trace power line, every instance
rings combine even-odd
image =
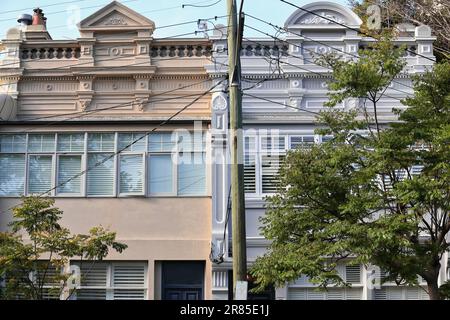
[[[338,48],[332,46],[322,41],[316,40],[307,36],[302,34],[296,33],[287,29],[273,24],[260,18],[258,18],[252,15],[248,14],[245,14],[251,18],[269,25],[270,26],[279,30],[290,33],[309,40],[312,42],[316,43],[321,44],[332,49],[334,50],[332,51],[337,51],[354,57],[359,59],[359,56],[355,54],[347,52]],[[282,39],[279,39],[279,40],[287,43],[302,49],[311,52],[315,52],[313,51]],[[392,82],[396,83],[409,88],[414,89],[413,87],[403,83],[399,82],[394,79]],[[255,29],[257,31],[261,33],[263,33],[270,37],[274,37],[269,34],[263,32],[258,29]],[[254,29],[254,28],[248,26],[249,28]],[[306,58],[304,59],[308,61]]]
[[[36,196],[41,197],[47,195],[54,190],[61,187],[79,177],[85,174],[109,160],[113,158],[148,136],[160,128],[168,123],[176,117],[198,101],[209,93],[224,82],[225,78],[217,83],[208,90],[204,92],[189,103],[176,112],[151,130],[122,148],[100,161],[77,174],[62,182],[48,190]],[[4,214],[13,209],[18,207],[20,205],[16,205],[0,212],[0,214]]]
[[[86,1],[88,0],[79,0],[75,1],[71,1],[56,3],[42,6],[39,8],[45,8],[50,7],[57,6],[65,4],[77,3]],[[17,12],[22,12],[26,10],[32,10],[36,7],[30,7],[26,8],[20,9],[0,12],[0,14],[10,13]]]
[[[270,36],[282,42],[286,42],[287,43],[298,47],[301,48],[301,46],[296,45],[281,39],[275,37],[270,35],[270,34],[264,32],[250,26],[246,25],[248,27],[252,29],[262,33],[268,36]],[[324,67],[318,64],[314,61],[304,58],[298,57],[294,55],[287,53],[285,53],[286,55],[297,59],[304,60],[313,64]],[[406,94],[407,96],[411,94],[411,93],[401,90],[395,88],[391,88],[391,90],[397,91],[401,93]],[[303,48],[303,49],[311,52],[315,52],[314,51]],[[392,80],[391,82],[400,83],[400,84],[402,83]],[[324,56],[324,54],[317,53],[319,54],[317,55]],[[253,42],[252,40],[248,40],[248,41],[252,41]]]
[[[276,60],[280,63],[288,65],[294,68],[306,71],[310,73],[313,73],[322,77],[324,76],[324,74],[310,70],[288,62],[286,61],[281,60],[281,58],[278,58],[270,57],[271,59]],[[401,101],[403,100],[389,95],[384,92],[380,95],[396,100]],[[245,38],[244,39],[246,40],[261,45],[261,43]]]
[[[280,1],[290,5],[299,9],[303,11],[311,14],[331,22],[338,25],[345,27],[345,28],[350,30],[355,31],[373,39],[378,41],[378,39],[374,37],[367,33],[355,28],[350,27],[342,23],[336,21],[325,16],[323,16],[312,11],[301,7],[294,4],[288,1],[284,0],[280,0]],[[421,54],[415,52],[408,49],[405,50],[411,53],[412,53],[429,60],[433,62],[437,61]]]
[[[203,5],[189,4],[184,4],[183,3],[182,8],[188,7],[203,8],[210,7],[214,6],[222,1],[223,0],[217,0],[217,1],[211,4],[207,5]]]
[[[85,7],[78,8],[81,10],[82,9],[89,9],[103,7],[109,4],[107,3],[100,5]],[[67,12],[67,10],[63,10],[59,11],[46,13],[46,15],[53,15]],[[0,22],[2,22],[16,19],[16,17],[12,18],[2,19],[0,19]],[[141,0],[124,0],[126,1],[122,1],[122,3],[127,3],[139,1]],[[83,1],[85,0],[81,0]]]
[[[316,112],[302,108],[297,107],[289,105],[289,104],[279,102],[269,99],[263,97],[259,97],[248,93],[243,93],[244,96],[248,96],[253,98],[261,100],[275,104],[290,108],[309,113],[316,115],[320,115],[320,113],[318,112]]]
[[[54,70],[67,69],[78,66],[83,65],[90,64],[93,62],[82,62],[84,63],[69,64],[52,68],[40,69],[33,69],[34,71],[39,70],[51,71]],[[120,56],[109,58],[97,60],[98,62],[111,61],[121,59],[127,59],[131,57],[138,56],[136,55],[120,55]],[[159,40],[163,40],[175,38],[191,34],[198,34],[198,30],[193,32],[180,34],[173,36],[162,38],[157,39]],[[8,63],[10,64],[6,64],[0,65],[0,67],[1,67],[18,64],[16,63]],[[0,86],[4,86],[8,84],[0,84]],[[119,67],[129,67],[127,66],[116,66]],[[209,30],[204,30],[206,31],[210,31],[213,29],[207,29]],[[113,67],[109,67],[107,68],[111,68]]]

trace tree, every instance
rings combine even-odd
[[[67,266],[71,259],[76,259],[82,262],[93,264],[106,257],[111,248],[120,253],[128,247],[124,244],[115,241],[116,233],[108,231],[101,227],[95,227],[90,230],[88,235],[72,235],[68,229],[60,225],[59,221],[62,217],[63,212],[54,206],[54,200],[48,198],[32,197],[25,197],[21,205],[13,208],[13,216],[14,220],[10,223],[11,231],[0,233],[0,279],[4,280],[5,286],[0,288],[0,299],[26,299],[39,300],[62,296],[64,291],[68,300],[77,288],[70,288],[69,284],[74,281],[74,276]]]
[[[395,111],[399,119],[390,126],[377,120],[377,103],[391,81],[404,65],[397,49],[387,41],[381,41],[369,50],[360,51],[360,60],[343,61],[335,56],[329,56],[321,61],[332,66],[334,80],[330,83],[329,108],[320,114],[318,121],[324,127],[317,133],[334,136],[329,142],[288,153],[285,163],[280,172],[279,193],[267,198],[267,213],[262,219],[261,233],[271,241],[267,253],[256,260],[251,272],[261,289],[270,284],[280,286],[296,279],[304,273],[322,288],[331,284],[348,285],[337,273],[336,266],[341,260],[351,264],[376,265],[388,273],[386,281],[394,281],[398,284],[418,285],[418,275],[428,283],[426,289],[431,299],[444,299],[446,286],[438,289],[438,275],[441,267],[440,260],[449,247],[450,173],[450,63],[437,64],[434,70],[414,77],[414,96],[401,101],[407,107]],[[361,103],[357,109],[347,110],[335,107],[348,98],[357,98]]]
[[[411,23],[415,25],[419,25],[424,24],[430,26],[437,38],[434,48],[436,56],[440,59],[450,59],[450,0],[348,0],[349,4],[358,15],[361,16],[364,22],[363,26],[363,30],[368,31],[365,24],[367,20],[367,8],[372,5],[378,5],[381,10],[381,20],[383,28],[393,28],[395,24],[405,23]]]

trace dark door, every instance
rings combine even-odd
[[[205,262],[177,261],[171,261],[169,262],[162,262],[162,298],[165,300],[200,300],[204,299],[204,278]]]

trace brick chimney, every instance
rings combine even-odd
[[[32,24],[33,26],[37,25],[41,25],[45,27],[44,28],[46,27],[46,22],[47,18],[45,16],[44,18],[43,10],[39,8],[36,8],[32,11],[34,11],[33,19],[32,20]]]

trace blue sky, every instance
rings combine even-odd
[[[17,17],[22,13],[32,14],[32,8],[39,6],[43,9],[45,14],[48,18],[48,30],[54,39],[73,39],[79,36],[76,26],[79,17],[83,19],[111,2],[107,0],[80,0],[76,1],[64,0],[20,0],[13,1],[9,0],[0,0],[0,35],[2,39],[8,29],[17,25]],[[140,0],[122,0],[120,2],[154,21],[157,27],[188,21],[226,15],[226,0],[221,1],[213,6],[205,8],[191,7],[182,8],[182,4],[192,4],[203,5],[214,4],[217,0]],[[285,21],[296,8],[276,0],[245,0],[244,10],[248,13],[278,25],[283,25]],[[194,23],[187,25],[162,29],[154,31],[156,38],[173,36],[196,31],[198,26]],[[250,19],[245,23],[272,33],[274,29]],[[314,1],[308,0],[291,0],[294,4],[303,5]],[[255,31],[247,30],[245,36],[263,36]],[[347,4],[347,0],[328,0],[335,3]],[[218,23],[226,24],[226,20],[222,20]]]

